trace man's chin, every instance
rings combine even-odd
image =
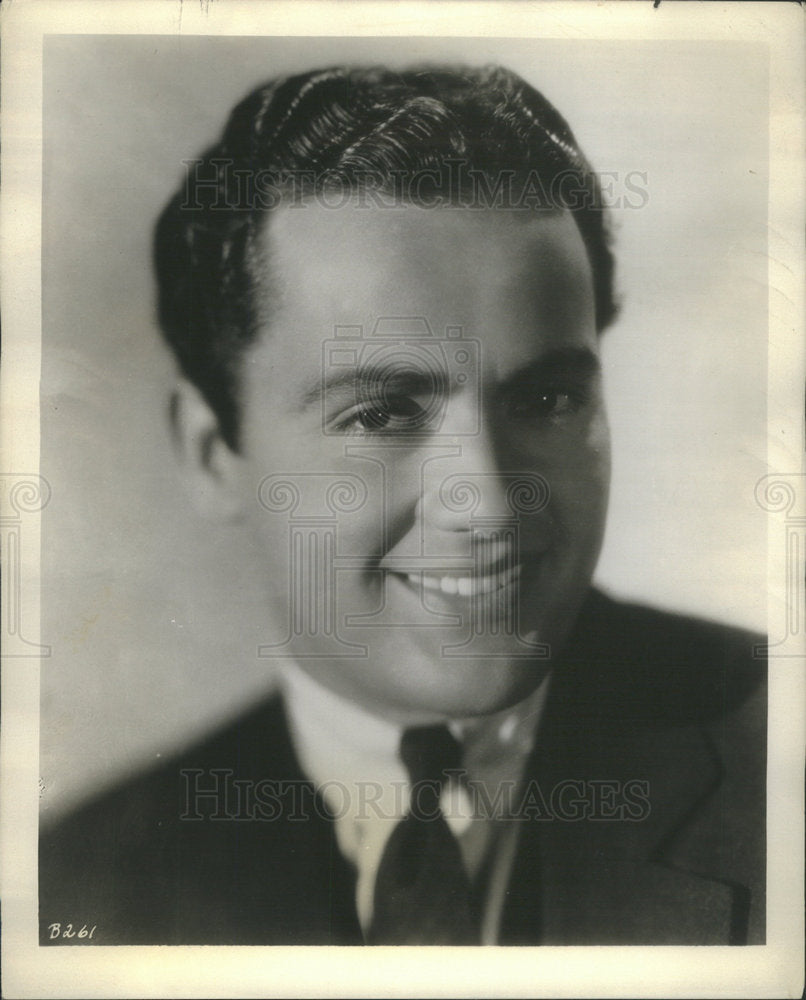
[[[464,682],[451,690],[443,690],[441,699],[444,715],[450,718],[469,718],[496,714],[514,706],[532,694],[548,674],[551,665],[545,660],[520,661],[493,666],[488,663],[483,665],[484,675],[479,677],[479,665],[477,661],[469,661],[459,667],[466,676]]]
[[[509,708],[529,696],[545,678],[550,668],[550,660],[526,655],[512,657],[496,656],[424,655],[422,650],[395,643],[370,658],[354,660],[329,660],[323,656],[302,656],[296,659],[297,666],[325,688],[376,716],[403,725],[424,725],[451,719],[460,719],[491,715]]]
[[[378,695],[377,710],[392,710],[395,716],[409,724],[426,723],[446,719],[460,719],[490,715],[506,710],[529,696],[545,678],[550,668],[549,660],[523,657],[515,659],[485,659],[454,656],[415,665],[412,656],[405,677],[389,678],[394,686]]]

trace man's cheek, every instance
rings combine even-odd
[[[591,423],[587,437],[585,450],[589,458],[589,463],[594,477],[606,493],[609,488],[611,469],[611,442],[609,425],[605,411],[602,409]]]
[[[611,460],[609,431],[606,418],[602,415],[590,423],[583,434],[567,450],[563,471],[557,476],[558,485],[562,484],[563,491],[573,495],[577,503],[589,509],[596,509],[605,504],[609,490]]]

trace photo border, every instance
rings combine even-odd
[[[508,35],[551,37],[765,41],[770,53],[770,120],[768,451],[771,489],[779,480],[787,490],[783,504],[772,499],[769,511],[768,593],[771,640],[786,627],[786,648],[771,649],[768,811],[768,914],[766,946],[737,948],[621,947],[453,949],[415,948],[200,947],[40,949],[37,943],[36,846],[38,799],[39,680],[37,658],[7,658],[3,664],[2,811],[3,966],[6,995],[26,997],[347,996],[763,996],[797,995],[803,986],[803,852],[804,624],[799,602],[806,521],[806,478],[803,465],[802,378],[791,375],[804,372],[804,161],[802,8],[786,3],[662,3],[616,0],[605,2],[486,3],[280,2],[165,2],[16,0],[3,14],[2,55],[2,304],[7,333],[2,380],[2,454],[5,473],[25,480],[37,476],[39,464],[39,375],[41,364],[41,147],[43,37],[51,33],[89,34]],[[20,596],[30,643],[39,643],[39,514],[26,517]],[[800,553],[790,553],[792,531],[800,542]]]

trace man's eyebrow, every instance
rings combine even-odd
[[[329,395],[341,392],[357,401],[369,399],[375,386],[380,387],[387,392],[391,389],[398,393],[411,395],[445,393],[449,383],[448,373],[433,363],[425,368],[403,368],[398,359],[391,359],[391,364],[361,366],[357,364],[340,366],[324,373],[304,386],[300,398],[300,410],[318,403]],[[587,347],[565,347],[551,350],[514,373],[506,381],[505,385],[512,387],[535,379],[557,377],[592,378],[599,374],[601,367],[598,356]]]
[[[565,347],[550,350],[531,363],[519,369],[506,380],[506,386],[513,386],[536,379],[558,377],[569,377],[583,379],[595,378],[601,371],[601,363],[596,353],[587,347]]]
[[[318,378],[305,386],[300,397],[300,408],[304,409],[319,402],[332,393],[344,392],[358,400],[367,400],[376,386],[387,392],[391,390],[397,393],[415,395],[426,393],[430,395],[446,392],[448,385],[447,373],[435,365],[432,358],[430,365],[419,368],[404,368],[398,359],[392,358],[390,364],[373,366],[349,365],[339,369],[325,372]]]

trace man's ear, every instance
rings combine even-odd
[[[212,519],[237,520],[242,513],[241,459],[228,445],[222,436],[217,417],[198,389],[187,380],[181,379],[177,383],[171,398],[169,415],[176,457],[195,507],[203,517]]]

